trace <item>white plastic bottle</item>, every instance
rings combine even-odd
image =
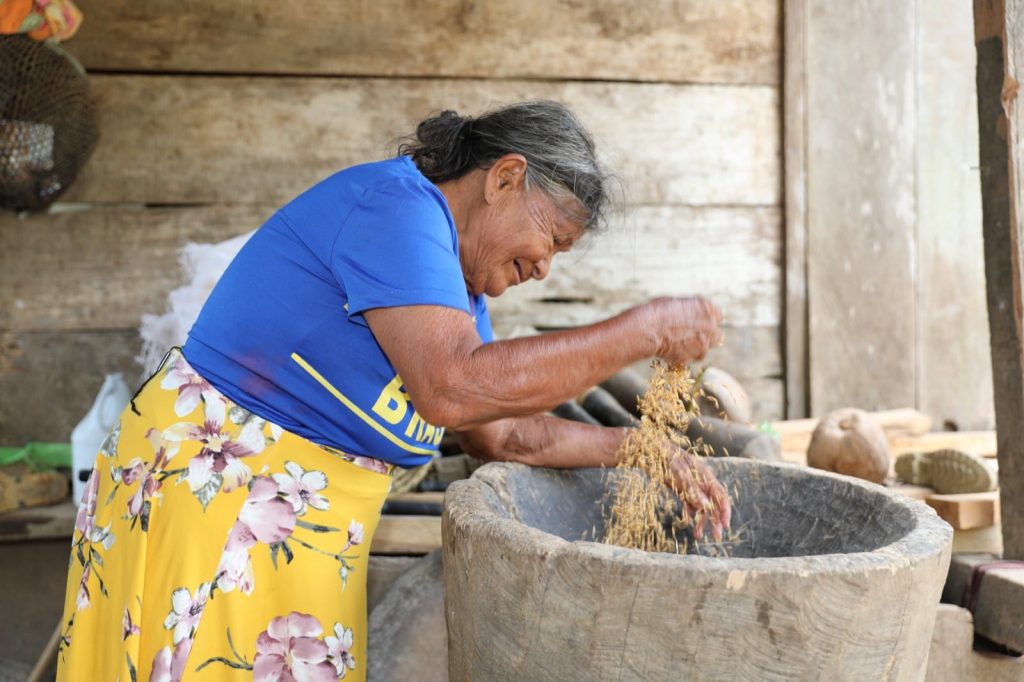
[[[72,499],[75,505],[80,503],[88,477],[101,446],[131,399],[131,393],[121,373],[107,374],[102,386],[91,408],[71,433],[72,459]]]

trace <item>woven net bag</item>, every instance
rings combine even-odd
[[[20,211],[44,209],[66,190],[94,149],[98,135],[95,112],[85,74],[71,59],[55,48],[22,35],[1,35],[0,40],[0,208]]]

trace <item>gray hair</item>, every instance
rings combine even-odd
[[[527,159],[526,188],[537,187],[556,200],[573,196],[582,210],[581,219],[588,230],[603,227],[608,194],[605,184],[609,177],[596,159],[593,140],[577,118],[567,107],[555,101],[528,101],[490,111],[478,117],[460,116],[454,111],[446,110],[419,123],[414,135],[406,139],[398,148],[398,154],[410,156],[423,175],[435,183],[456,179],[475,169],[488,168],[504,155],[515,152]]]

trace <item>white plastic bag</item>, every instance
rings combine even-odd
[[[131,399],[131,393],[121,373],[107,374],[102,386],[90,410],[73,430],[71,435],[72,457],[72,498],[76,506],[80,503],[88,477],[101,447]]]

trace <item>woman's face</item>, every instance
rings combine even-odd
[[[508,155],[484,172],[482,196],[466,214],[465,227],[460,230],[460,259],[468,290],[474,294],[485,294],[491,297],[499,296],[509,287],[534,279],[540,280],[548,275],[554,254],[570,250],[583,233],[584,226],[578,215],[562,206],[543,191],[525,189],[525,160],[517,155]]]

